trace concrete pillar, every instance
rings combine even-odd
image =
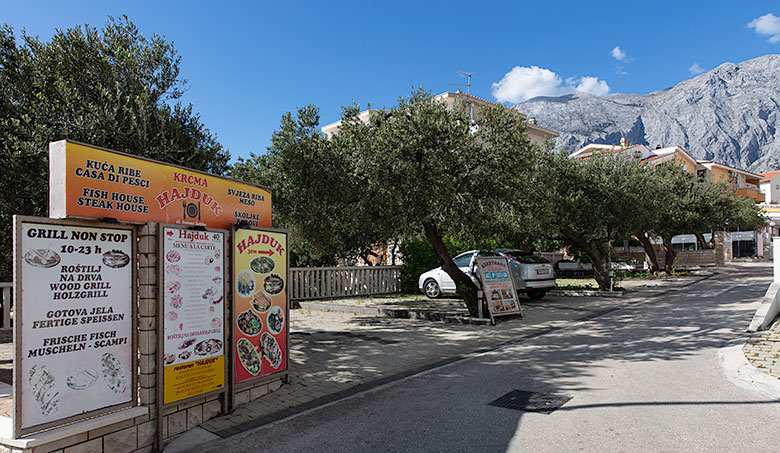
[[[715,231],[713,241],[715,245],[715,265],[719,267],[725,266],[725,249],[724,251],[725,236],[724,232],[720,231]]]
[[[780,282],[780,237],[772,237],[773,249],[773,260],[774,278],[774,282]]]

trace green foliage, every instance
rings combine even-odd
[[[228,168],[229,154],[201,122],[190,106],[179,103],[186,83],[179,75],[180,60],[172,44],[159,35],[146,39],[127,18],[109,20],[101,30],[88,26],[58,30],[48,43],[24,34],[17,40],[10,25],[0,26],[0,168],[0,249],[0,280],[6,281],[11,279],[11,217],[15,214],[46,216],[48,189],[48,142],[67,138],[223,175]]]
[[[319,129],[319,108],[309,105],[298,109],[296,116],[288,112],[282,118],[279,129],[274,132],[267,155],[252,155],[249,160],[240,159],[231,172],[234,178],[271,186],[274,206],[273,221],[276,226],[289,229],[296,240],[292,242],[293,266],[333,265],[340,260],[353,260],[369,251],[372,245],[389,237],[381,234],[372,220],[372,198],[367,196],[361,181],[356,175],[349,157],[336,142],[326,139]],[[350,112],[357,109],[346,109]]]
[[[571,159],[567,155],[550,153],[546,155],[546,164],[543,168],[550,188],[550,205],[554,207],[553,223],[546,231],[559,233],[565,242],[579,252],[586,254],[589,259],[580,258],[592,264],[595,277],[602,291],[609,289],[610,242],[617,238],[629,237],[635,231],[643,231],[646,220],[644,215],[650,203],[643,189],[651,179],[650,172],[647,166],[630,157],[618,154],[608,156],[596,155],[585,160]]]
[[[233,176],[267,185],[272,181],[276,223],[292,230],[299,252],[325,259],[364,256],[373,244],[396,238],[420,237],[423,231],[434,247],[439,265],[452,260],[443,239],[445,235],[470,244],[504,241],[502,232],[525,231],[535,218],[526,213],[532,202],[517,187],[535,185],[534,173],[529,171],[538,161],[539,149],[530,145],[522,117],[505,107],[483,108],[476,124],[472,123],[464,108],[449,108],[420,88],[388,111],[373,111],[368,122],[358,117],[359,109],[356,105],[345,108],[338,133],[328,140],[318,131],[319,119],[318,110],[311,106],[299,109],[296,117],[286,114],[274,136],[267,156],[254,156],[235,165]]]
[[[418,292],[417,284],[419,276],[423,273],[438,266],[435,254],[433,248],[429,242],[423,239],[413,239],[402,242],[400,249],[401,254],[403,258],[403,264],[401,272],[402,280],[402,290],[405,292]]]
[[[757,229],[763,226],[765,221],[760,213],[760,209],[752,199],[734,196],[735,192],[730,182],[715,182],[701,178],[684,170],[681,166],[673,164],[664,164],[652,168],[652,178],[645,189],[650,205],[644,214],[647,224],[645,231],[651,236],[659,236],[664,239],[666,251],[667,272],[673,272],[675,252],[669,248],[672,236],[689,233],[700,233],[727,228],[739,228],[744,230]]]

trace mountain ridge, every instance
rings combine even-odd
[[[525,115],[536,118],[539,125],[560,133],[554,149],[572,152],[590,143],[618,144],[623,136],[629,143],[656,146],[681,146],[695,158],[701,160],[710,160],[757,172],[780,169],[780,137],[777,132],[780,121],[780,55],[770,54],[737,63],[726,62],[707,72],[683,81],[672,87],[642,95],[619,93],[602,97],[580,93],[570,94],[558,97],[537,97],[518,104],[514,107]]]

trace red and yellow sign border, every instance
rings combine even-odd
[[[231,247],[232,261],[231,279],[233,283],[231,290],[233,295],[231,310],[232,314],[231,319],[232,324],[230,344],[231,356],[231,382],[233,391],[289,375],[289,298],[290,270],[289,247],[289,231],[267,228],[234,228]],[[241,243],[244,235],[251,236],[257,234],[271,235],[276,241],[273,248],[278,252],[280,246],[284,254],[283,260],[285,268],[283,273],[273,271],[284,278],[284,290],[278,295],[271,296],[273,306],[279,306],[283,303],[283,311],[285,318],[284,330],[275,336],[283,353],[283,360],[278,370],[265,373],[262,372],[268,363],[266,359],[260,355],[261,371],[257,376],[246,376],[244,372],[240,380],[238,370],[242,365],[238,362],[236,344],[239,339],[247,337],[236,328],[237,316],[244,311],[242,307],[248,306],[251,297],[245,298],[237,294],[236,285],[240,272],[246,268],[251,259],[247,260],[245,255],[239,252],[239,246],[243,252],[248,251],[247,242]],[[269,332],[265,321],[261,333],[257,335],[258,339],[262,337],[263,332]],[[268,248],[272,246],[270,242],[266,244],[260,244]]]

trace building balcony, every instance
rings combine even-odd
[[[735,195],[745,197],[751,198],[757,203],[764,202],[765,198],[765,194],[761,193],[757,188],[747,187],[741,187],[736,190]]]

